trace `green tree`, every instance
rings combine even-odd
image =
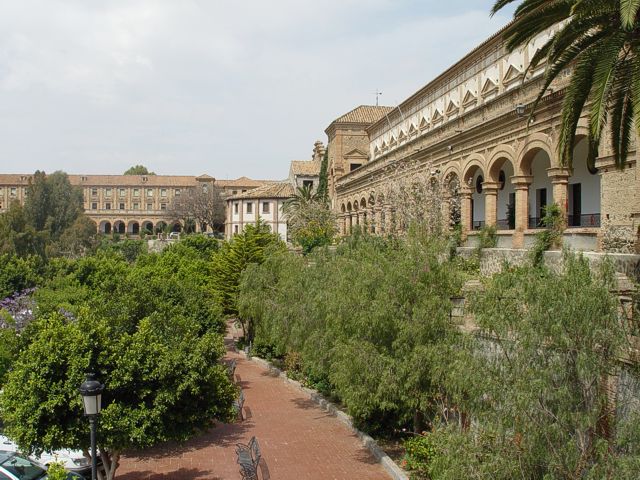
[[[45,256],[45,248],[49,238],[47,232],[39,232],[28,223],[26,217],[24,209],[19,202],[12,202],[8,210],[0,215],[0,253],[4,253],[15,254],[21,256],[36,255]]]
[[[320,190],[315,191],[309,186],[298,187],[294,197],[287,200],[282,208],[286,216],[288,227],[293,243],[302,246],[304,253],[309,253],[313,248],[330,244],[336,232],[336,219],[331,211],[326,197],[321,194]]]
[[[252,263],[262,263],[265,258],[265,252],[271,248],[284,248],[277,234],[272,233],[269,226],[264,222],[260,220],[254,225],[247,225],[242,233],[234,236],[232,240],[224,244],[214,260],[213,267],[213,278],[220,295],[225,313],[232,315],[237,314],[237,300],[238,288],[242,272]]]
[[[292,242],[297,245],[301,246],[305,254],[310,253],[314,248],[329,245],[335,236],[336,232],[336,218],[326,203],[317,201],[302,204],[297,210],[295,216],[287,222]]]
[[[97,227],[95,222],[83,214],[81,214],[76,219],[73,224],[68,227],[62,234],[59,241],[55,247],[56,251],[70,257],[78,257],[83,256],[95,250],[97,246]]]
[[[438,391],[438,372],[444,370],[456,329],[449,321],[449,298],[459,287],[460,278],[454,265],[443,260],[444,245],[429,239],[412,236],[411,242],[397,244],[396,240],[365,236],[340,245],[335,253],[320,250],[305,258],[286,253],[269,256],[263,264],[250,266],[242,276],[238,301],[240,317],[255,328],[255,346],[269,345],[277,356],[299,351],[307,380],[318,388],[339,398],[354,418],[368,430],[387,429],[412,425],[418,431],[434,413]]]
[[[326,201],[328,197],[328,147],[325,151],[321,164],[319,179],[318,196],[322,199]]]
[[[593,274],[585,259],[568,255],[565,260],[565,274],[527,267],[508,270],[487,281],[486,289],[473,296],[468,305],[480,330],[460,343],[451,358],[451,367],[446,371],[448,389],[459,408],[474,420],[474,429],[461,429],[455,420],[430,434],[439,452],[429,473],[433,479],[483,478],[490,479],[537,478],[562,479],[635,479],[640,469],[640,443],[627,437],[623,432],[638,431],[640,418],[616,418],[609,395],[608,377],[621,368],[619,360],[629,346],[630,333],[627,322],[620,322],[614,300],[609,293],[611,273]]]
[[[553,26],[560,24],[560,28],[531,59],[530,70],[546,59],[547,63],[543,86],[534,104],[534,109],[554,79],[559,78],[567,68],[572,68],[571,79],[563,100],[561,127],[559,141],[559,152],[562,163],[571,166],[577,126],[583,110],[587,105],[589,112],[589,149],[588,166],[593,170],[603,132],[608,121],[611,128],[611,140],[616,164],[622,169],[626,161],[633,129],[640,130],[640,20],[638,16],[639,0],[521,0],[514,14],[514,20],[506,29],[504,33],[509,51],[520,48],[540,33]],[[492,14],[513,3],[517,0],[499,0],[493,5]]]
[[[52,240],[58,240],[63,231],[70,227],[83,212],[83,196],[81,188],[71,185],[66,173],[59,171],[49,175],[37,170],[27,190],[27,198],[24,205],[25,217],[30,225],[37,231],[46,231]]]
[[[153,172],[148,171],[147,167],[142,165],[136,165],[131,167],[124,172],[124,175],[157,175]]]

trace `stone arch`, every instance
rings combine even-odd
[[[138,221],[136,220],[130,220],[127,226],[127,233],[135,235],[139,235],[140,233],[140,225]]]
[[[351,201],[348,201],[346,206],[346,210],[347,212],[351,212],[353,209]]]
[[[108,220],[101,220],[99,226],[99,232],[102,233],[106,234],[110,234],[112,230],[112,225],[110,221]]]
[[[483,186],[486,176],[484,157],[474,155],[474,158],[469,159],[466,163],[463,169],[463,181],[464,185],[471,193],[470,203],[468,211],[470,217],[464,221],[465,225],[464,228],[472,230],[476,230],[480,229],[484,226],[486,218],[485,207],[485,198],[483,192]]]
[[[182,223],[180,221],[176,220],[171,224],[170,231],[173,232],[179,233],[182,231],[183,227]]]
[[[510,162],[515,172],[516,160],[516,153],[512,146],[506,145],[498,145],[493,151],[489,158],[487,172],[487,180],[493,182],[498,182],[499,173],[505,162],[506,161]]]
[[[153,223],[149,220],[144,220],[141,224],[141,232],[144,233],[153,233],[154,229],[154,227]]]
[[[550,167],[558,167],[557,157],[554,153],[556,150],[553,145],[549,136],[541,133],[534,133],[529,136],[522,147],[520,148],[516,157],[517,161],[516,171],[516,175],[523,176],[527,176],[531,175],[532,162],[535,156],[541,151],[545,152],[549,158],[550,163]]]
[[[366,209],[367,205],[367,202],[365,198],[363,196],[360,201],[360,208],[362,209]]]
[[[163,221],[160,221],[156,223],[154,231],[157,233],[164,233],[167,228],[167,223]]]
[[[125,234],[126,232],[126,225],[124,221],[122,220],[115,220],[113,224],[113,232],[116,233],[121,234]]]
[[[478,154],[472,154],[465,159],[464,167],[462,169],[463,174],[462,176],[463,180],[466,184],[469,178],[474,176],[474,175],[478,169],[484,174],[486,169],[486,163],[485,159],[482,155]]]
[[[346,207],[344,203],[342,203],[340,209],[341,213],[345,213],[347,211]]]

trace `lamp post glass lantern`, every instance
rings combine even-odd
[[[101,411],[101,394],[105,386],[95,379],[95,374],[90,373],[86,375],[86,379],[79,388],[80,395],[82,395],[85,415],[89,417],[91,432],[91,451],[92,473],[92,480],[97,480],[97,448],[96,444],[97,430],[97,418]]]

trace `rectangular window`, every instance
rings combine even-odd
[[[91,191],[91,195],[95,197],[98,196],[98,189],[96,188],[92,188]]]
[[[270,212],[270,203],[268,202],[263,202],[262,207],[262,213],[267,214],[271,213]]]
[[[162,188],[160,192],[161,193],[161,197],[167,197],[167,190],[166,188]]]
[[[15,197],[17,194],[17,188],[15,187],[11,187],[10,191],[10,195],[13,197]]]
[[[152,197],[153,195],[153,189],[147,189],[147,197]]]
[[[232,194],[234,195],[237,194],[238,191],[236,190],[232,190]]]
[[[139,210],[140,206],[140,204],[136,202],[134,203],[133,204],[133,209],[135,210]]]
[[[119,204],[119,209],[122,210],[126,209],[125,208],[125,203],[120,202],[122,203]]]
[[[133,196],[135,197],[139,197],[140,195],[140,189],[138,188],[134,188],[133,192]]]
[[[119,191],[119,196],[121,197],[125,197],[126,195],[126,189],[122,188],[120,188]]]
[[[246,212],[247,214],[251,214],[253,209],[253,203],[247,203],[246,206]]]
[[[238,234],[238,225],[235,225],[234,228],[234,233],[237,234]]]
[[[111,197],[112,193],[112,189],[110,188],[105,188],[105,196],[107,197]]]
[[[98,209],[98,205],[97,202],[93,202],[91,205],[91,209],[93,210],[97,210]]]
[[[314,182],[310,180],[304,180],[303,183],[303,187],[307,187],[311,189],[313,188]]]
[[[177,196],[180,196],[181,194],[181,190],[179,189],[175,189],[174,193],[176,197]]]
[[[239,205],[236,201],[236,203],[234,203],[234,213],[237,214],[239,213]]]
[[[202,187],[203,193],[208,193],[208,185],[204,184]]]
[[[153,204],[151,203],[147,203],[147,210],[149,211],[153,210]]]
[[[111,203],[107,202],[106,204],[105,202],[105,210],[111,210]]]
[[[162,211],[163,210],[167,210],[167,204],[165,203],[161,203],[160,207]]]

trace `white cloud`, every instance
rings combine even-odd
[[[251,176],[277,178],[286,176],[289,160],[309,157],[314,140],[324,138],[323,130],[331,120],[359,104],[375,102],[374,89],[383,89],[383,103],[400,102],[504,24],[505,18],[488,19],[489,2],[474,11],[428,14],[412,0],[273,0],[220,1],[176,0],[23,0],[0,3],[0,134],[0,171],[23,171],[64,169],[71,172],[118,173],[134,163],[144,163],[160,173],[191,174],[206,172],[219,177]]]

